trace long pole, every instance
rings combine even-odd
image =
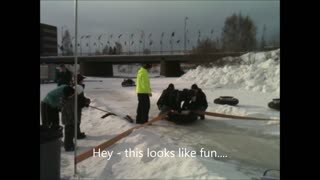
[[[129,36],[129,40],[128,47],[129,45],[128,49],[128,53],[130,56],[130,42],[131,44],[130,39],[130,33]]]
[[[185,17],[184,31],[184,53],[186,53],[186,25],[188,17]]]
[[[75,91],[75,96],[74,113],[74,176],[78,175],[77,174],[77,165],[76,161],[77,153],[77,126],[78,112],[77,114],[78,107],[78,103],[77,88],[77,73],[78,55],[77,48],[75,48],[75,52],[74,69],[74,73]],[[77,45],[78,35],[78,0],[75,0],[75,38],[75,42]]]

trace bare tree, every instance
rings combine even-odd
[[[208,38],[204,40],[200,40],[198,46],[195,48],[193,50],[194,53],[206,54],[211,52],[215,52],[219,50],[218,49],[217,46],[216,41],[212,40]]]
[[[225,22],[222,33],[222,45],[224,50],[233,51],[241,51],[254,50],[256,47],[256,29],[257,29],[254,23],[249,16],[243,17],[240,12],[239,15],[234,14],[226,19]]]
[[[115,42],[116,52],[116,54],[121,54],[123,51],[122,44],[118,42]]]
[[[103,56],[104,55],[107,55],[109,53],[109,49],[108,45],[105,45],[105,46],[102,51]]]
[[[264,25],[263,28],[262,37],[261,35],[260,49],[263,50],[265,48],[266,44],[265,36],[266,30],[266,25]]]
[[[73,52],[72,48],[73,48],[72,42],[70,34],[68,30],[65,30],[64,34],[62,38],[62,44],[60,48],[62,52],[62,55],[73,55]]]

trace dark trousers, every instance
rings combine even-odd
[[[82,133],[80,129],[81,119],[82,113],[82,109],[81,109],[79,110],[78,111],[78,116],[77,114],[78,118],[77,128],[78,136],[81,132]]]
[[[138,124],[142,124],[147,122],[148,120],[148,116],[150,108],[150,103],[149,94],[137,94],[138,98],[138,105],[137,110],[136,123]]]
[[[43,126],[52,127],[58,127],[59,125],[59,110],[57,108],[53,108],[51,107],[47,104],[43,102],[41,102],[41,112],[42,124]]]
[[[64,148],[67,149],[72,148],[74,145],[73,138],[74,140],[74,124],[67,124],[69,125],[65,125],[64,131],[65,129],[64,144]]]

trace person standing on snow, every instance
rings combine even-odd
[[[84,92],[85,84],[84,85],[83,80],[86,78],[80,74],[78,74],[77,77],[77,82],[78,90],[82,93],[79,93],[78,98],[78,117],[77,130],[78,134],[77,135],[77,139],[82,139],[86,137],[85,133],[83,132],[81,132],[80,126],[81,122],[82,108],[87,107],[88,107],[91,101],[90,99],[84,96]]]
[[[152,67],[152,65],[150,64],[144,64],[144,66],[140,68],[140,69],[137,74],[136,91],[138,98],[138,105],[137,110],[136,123],[139,124],[143,124],[147,122],[149,117],[148,116],[150,108],[150,101],[149,97],[151,97],[152,96],[150,84],[150,80],[148,72]]]
[[[64,138],[64,145],[65,151],[74,151],[74,141],[73,143],[74,137],[74,131],[75,121],[74,112],[75,108],[74,103],[75,105],[75,99],[74,92],[72,96],[70,96],[62,98],[60,102],[61,104],[61,112],[62,122],[64,125],[64,129],[65,133]],[[76,86],[77,90],[78,98],[80,94],[83,93],[83,89],[82,86],[78,85]],[[78,109],[78,123],[76,124],[79,124],[79,106]],[[77,135],[79,138],[79,134],[80,132],[78,129],[77,131]]]
[[[41,113],[42,125],[51,128],[58,128],[60,125],[59,112],[61,108],[60,100],[64,97],[68,97],[74,94],[74,89],[70,86],[66,85],[62,85],[49,92],[46,96],[42,101],[41,104]]]

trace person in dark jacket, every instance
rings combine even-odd
[[[178,112],[181,112],[183,110],[191,110],[190,106],[191,100],[194,95],[194,94],[193,90],[188,89],[184,89],[181,91],[179,91],[178,96],[178,104],[180,105],[182,104],[178,110]]]
[[[51,128],[58,128],[60,124],[59,116],[59,112],[61,108],[61,106],[60,102],[61,98],[66,97],[72,96],[74,93],[74,89],[70,86],[66,85],[62,85],[49,92],[46,96],[41,102],[41,115],[42,125]]]
[[[157,102],[158,110],[159,108],[160,112],[159,115],[170,111],[172,110],[176,110],[177,108],[177,98],[178,90],[175,90],[175,88],[173,84],[171,84],[173,83],[169,84],[167,88],[164,90],[163,91]]]
[[[61,100],[61,114],[62,122],[64,125],[64,145],[65,151],[74,151],[74,130],[75,122],[74,112],[75,106],[74,108],[75,100],[75,96],[73,95],[74,96],[63,97]],[[81,89],[77,89],[77,93],[79,94],[82,93]],[[79,115],[78,113],[78,117],[79,119]],[[78,133],[79,135],[79,130]]]
[[[86,137],[85,133],[83,131],[82,133],[80,127],[81,121],[82,110],[84,107],[88,107],[91,101],[89,98],[85,97],[84,93],[85,83],[84,85],[83,80],[86,78],[80,74],[78,74],[77,77],[78,90],[79,88],[81,92],[78,96],[78,117],[77,130],[78,134],[77,135],[77,139],[82,139]]]
[[[195,84],[194,83],[191,87],[191,89],[193,92],[194,93],[189,105],[190,109],[196,111],[205,112],[208,106],[208,105],[205,93]],[[200,115],[200,119],[203,120],[205,119],[205,117],[204,115]]]
[[[58,86],[60,86],[64,84],[65,85],[71,85],[72,79],[72,72],[66,68],[64,64],[60,65],[60,72],[58,72],[57,79]]]

